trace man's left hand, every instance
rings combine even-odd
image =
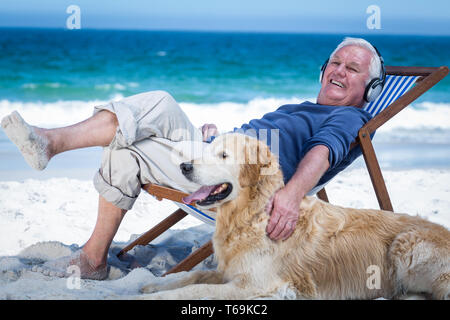
[[[204,143],[205,142],[212,136],[216,136],[218,134],[218,130],[216,125],[214,124],[205,123],[200,129],[202,133]]]
[[[266,212],[271,215],[266,230],[268,236],[273,240],[285,240],[289,238],[295,229],[299,217],[300,205],[302,198],[295,194],[293,194],[285,187],[276,192],[274,196],[271,198],[266,206]]]

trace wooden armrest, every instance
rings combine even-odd
[[[154,184],[146,184],[141,187],[150,194],[154,196],[159,200],[166,199],[181,203],[184,203],[181,198],[183,198],[189,195],[190,194],[174,189]],[[216,212],[216,208],[210,208],[212,209],[207,209],[210,211]]]
[[[145,190],[150,194],[154,196],[160,200],[162,199],[166,199],[178,202],[183,203],[182,198],[183,198],[189,195],[188,194],[181,191],[166,187],[154,184],[146,184],[141,187]]]

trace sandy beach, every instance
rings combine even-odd
[[[138,295],[140,287],[153,281],[162,281],[159,276],[210,238],[214,229],[191,216],[187,217],[151,244],[137,247],[121,262],[115,254],[127,243],[156,224],[176,208],[172,202],[159,201],[142,192],[133,209],[128,212],[116,236],[109,252],[110,271],[108,279],[103,281],[81,280],[78,287],[74,289],[70,279],[62,279],[31,272],[31,266],[69,254],[83,245],[90,235],[95,223],[98,196],[91,181],[65,178],[54,178],[46,180],[0,181],[0,299],[129,299]],[[415,169],[411,170],[383,171],[395,211],[420,216],[450,228],[450,169]],[[359,208],[378,208],[377,202],[367,172],[360,168],[343,171],[326,187],[331,202],[338,205]],[[215,268],[214,261],[211,257],[196,268]],[[285,292],[273,297],[284,299],[290,296]]]

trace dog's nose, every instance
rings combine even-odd
[[[183,162],[185,163],[181,163],[180,166],[181,170],[184,175],[189,175],[193,170],[193,166],[191,162]]]

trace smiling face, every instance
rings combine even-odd
[[[354,45],[348,45],[338,50],[330,59],[323,75],[322,86],[318,96],[317,103],[324,105],[330,105],[349,106],[362,107],[364,103],[363,97],[369,73],[369,68],[372,57],[371,51],[362,47]]]

